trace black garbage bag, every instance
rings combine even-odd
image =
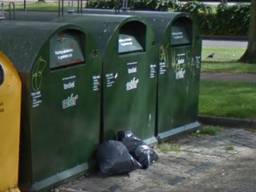
[[[127,130],[126,131],[122,131],[118,132],[118,140],[122,142],[127,148],[129,152],[132,156],[134,156],[136,148],[141,145],[146,145],[143,141],[135,136],[132,132],[133,131]]]
[[[130,154],[140,163],[142,167],[140,168],[146,169],[154,162],[158,160],[158,156],[154,150],[143,142],[143,141],[134,135],[130,130],[125,130],[127,131],[122,131],[118,132],[118,140],[120,140],[127,148]]]
[[[158,160],[158,156],[154,150],[150,147],[146,145],[141,145],[137,147],[134,153],[134,157],[141,165],[143,169],[146,169],[154,162]]]
[[[105,174],[106,175],[113,175],[126,174],[136,169],[140,169],[141,165],[130,155],[127,149],[124,144],[118,141],[116,141],[111,140],[105,142],[100,145],[99,146],[97,152],[97,159],[101,173]]]

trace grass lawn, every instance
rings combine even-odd
[[[225,48],[217,47],[215,48],[203,48],[202,54],[202,58],[204,62],[209,62],[213,63],[220,62],[234,62],[239,59],[242,55],[244,53],[245,49],[241,48]],[[214,53],[214,57],[212,58],[207,58],[207,56],[211,54]]]
[[[49,3],[37,2],[35,3],[31,3],[27,4],[27,10],[42,11],[54,11],[58,10],[58,3]]]
[[[256,83],[227,82],[204,81],[202,81],[201,84],[200,103],[199,108],[200,106],[200,114],[205,115],[225,117],[245,118],[252,119],[256,119]]]
[[[256,73],[256,63],[255,65],[251,64],[246,64],[237,62],[237,61],[242,55],[244,53],[245,49],[241,48],[204,48],[202,54],[203,61],[202,68],[202,72],[217,72],[238,73]],[[207,58],[207,56],[211,54],[214,53],[214,57],[212,58]]]

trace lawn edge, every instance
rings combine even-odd
[[[202,116],[202,115],[198,117],[200,123],[201,122],[202,124],[211,125],[220,126],[236,128],[245,128],[256,129],[256,120],[252,119],[248,119],[230,118],[225,117],[207,116]]]

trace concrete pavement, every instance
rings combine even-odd
[[[193,135],[185,136],[171,143],[170,146],[174,145],[177,147],[169,147],[175,149],[163,152],[158,149],[159,161],[152,166],[147,170],[139,170],[132,172],[129,176],[107,177],[105,178],[98,175],[87,176],[61,186],[53,190],[56,192],[171,192],[223,192],[255,192],[256,188],[256,132],[240,129],[223,129],[217,136]]]
[[[247,43],[248,45],[247,41],[235,41],[219,40],[203,40],[203,48],[247,48]]]

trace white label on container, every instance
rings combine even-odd
[[[137,67],[130,67],[132,68],[128,68],[128,74],[138,73],[137,72]]]
[[[151,64],[150,67],[150,78],[155,78],[157,73],[157,65],[155,64]]]
[[[112,87],[115,82],[115,81],[118,77],[118,73],[113,74],[115,73],[109,73],[105,75],[106,81],[106,87],[108,88]]]
[[[58,59],[59,60],[63,60],[68,58],[72,58],[73,56],[73,54],[74,50],[72,49],[66,49],[57,51],[54,52]]]
[[[183,39],[183,32],[173,32],[172,35],[175,40],[182,39]]]
[[[77,78],[75,77],[77,76],[74,75],[70,76],[62,78],[63,81],[71,80]]]
[[[77,101],[79,97],[78,95],[74,95],[72,92],[72,94],[62,101],[62,109],[65,109],[76,106],[77,105]]]
[[[100,75],[96,75],[92,77],[93,85],[93,91],[99,91],[100,89],[100,82],[101,76]]]
[[[126,83],[126,90],[129,91],[134,89],[138,89],[137,88],[139,82],[139,79],[138,79],[134,77],[132,80]]]
[[[177,80],[182,79],[186,78],[185,77],[186,72],[185,68],[185,64],[186,54],[184,53],[180,53],[182,54],[177,54],[176,59],[176,78]]]
[[[129,46],[133,45],[132,38],[126,38],[124,39],[119,39],[119,42],[121,46]]]
[[[195,59],[197,69],[198,68],[200,68],[201,60],[201,56],[196,56]]]
[[[160,62],[159,65],[159,73],[160,75],[164,75],[166,73],[167,69],[166,63],[164,62]]]
[[[71,89],[75,88],[75,81],[71,81],[71,82],[64,83],[63,86],[64,90]]]
[[[186,73],[185,69],[180,69],[180,70],[176,72],[176,79],[184,79],[185,77],[185,73]]]
[[[137,69],[138,63],[136,60],[135,62],[131,62],[127,63],[128,70],[128,74],[130,74],[137,73]]]
[[[70,76],[62,78],[63,84],[63,89],[66,90],[75,88],[76,84],[76,77],[77,76],[74,75]]]
[[[42,102],[42,96],[40,91],[36,91],[38,92],[33,92],[31,93],[32,103],[32,108],[36,108],[39,107]]]

